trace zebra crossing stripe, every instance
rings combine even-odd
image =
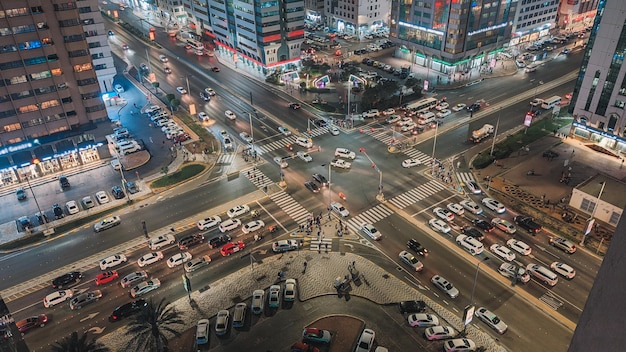
[[[440,191],[445,189],[445,186],[431,179],[430,181],[391,199],[390,203],[399,208],[402,209]]]
[[[309,217],[310,213],[290,196],[286,192],[282,191],[271,195],[270,198],[288,215],[295,221],[300,224],[301,222]]]
[[[458,172],[460,173],[456,173],[457,177],[461,182],[465,183],[469,181],[474,181],[474,179],[473,175],[469,172]]]
[[[323,238],[321,241],[316,239],[315,240],[311,240],[310,245],[310,250],[312,250],[317,251],[318,249],[331,251],[332,249],[332,238]]]
[[[393,214],[393,211],[384,205],[380,204],[366,211],[357,215],[353,218],[348,221],[348,226],[355,232],[360,230],[362,223],[368,223],[373,224]]]

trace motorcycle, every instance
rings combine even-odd
[[[256,210],[252,210],[250,213],[250,214],[252,218],[256,218],[256,217],[260,216],[259,212]]]
[[[535,173],[534,169],[532,169],[528,171],[527,174],[528,175],[535,175]]]
[[[346,199],[346,197],[344,193],[343,192],[339,192],[338,196],[343,200],[345,201]]]
[[[259,241],[263,239],[263,236],[258,234],[256,234],[254,235],[254,239],[255,243],[257,241]]]
[[[271,233],[275,233],[277,230],[277,226],[275,225],[272,225],[268,226],[268,231]]]

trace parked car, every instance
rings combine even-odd
[[[326,344],[330,343],[332,335],[330,331],[316,328],[305,328],[302,334],[302,338],[303,342],[323,343]]]
[[[430,327],[439,325],[439,321],[438,317],[432,314],[422,313],[416,313],[410,314],[407,318],[408,324],[412,327]]]
[[[355,352],[369,352],[371,349],[373,345],[375,338],[375,333],[373,330],[369,329],[365,328],[367,329],[364,329],[357,343],[356,347]]]
[[[426,305],[424,301],[420,301],[417,300],[413,301],[403,301],[398,303],[399,309],[401,314],[408,313],[421,313],[425,312],[426,308]]]

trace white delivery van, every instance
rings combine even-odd
[[[551,109],[560,104],[561,102],[561,97],[559,96],[554,96],[544,101],[543,102],[541,106],[541,107],[546,110]]]
[[[436,121],[436,116],[433,112],[427,111],[422,113],[421,112],[419,119],[418,118],[418,123],[421,125],[425,125]]]

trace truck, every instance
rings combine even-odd
[[[490,136],[494,133],[494,126],[489,124],[485,124],[484,126],[477,130],[473,131],[470,140],[475,143],[478,143],[484,139]]]
[[[541,231],[542,227],[542,226],[535,222],[533,218],[527,216],[519,215],[514,218],[515,223],[526,230],[534,236],[535,235]]]

